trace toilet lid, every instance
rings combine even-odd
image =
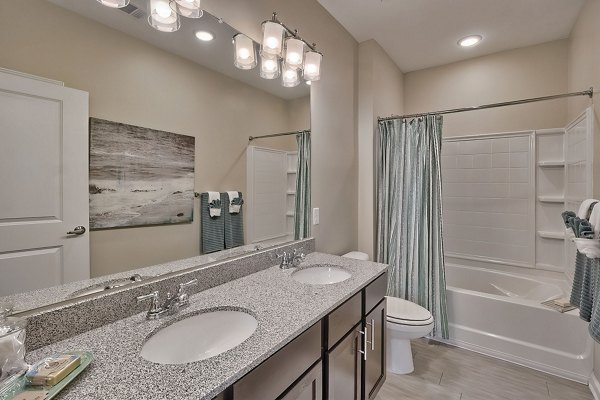
[[[403,299],[387,296],[387,319],[391,322],[410,324],[425,324],[430,323],[433,318],[430,312],[426,309],[412,302]]]

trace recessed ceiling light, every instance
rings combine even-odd
[[[476,45],[482,40],[482,36],[480,35],[472,35],[463,38],[458,41],[458,44],[463,47],[471,47]]]
[[[310,86],[312,83],[312,81],[305,81],[306,84]]]
[[[202,41],[212,41],[214,38],[214,34],[210,32],[206,31],[197,31],[195,34],[196,38]]]

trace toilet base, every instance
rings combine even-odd
[[[411,374],[414,370],[413,358],[410,340],[404,339],[393,338],[393,335],[387,335],[386,366],[387,372],[395,374]]]

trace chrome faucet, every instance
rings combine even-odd
[[[300,253],[299,249],[293,249],[293,251],[289,253],[284,251],[282,254],[276,254],[276,258],[281,261],[279,267],[282,269],[286,269],[296,267],[298,267],[305,258],[305,254]]]
[[[148,300],[151,300],[149,309],[146,315],[146,319],[151,320],[155,320],[167,315],[172,315],[177,313],[182,308],[189,305],[189,295],[186,291],[187,288],[198,284],[198,280],[195,278],[188,282],[179,284],[177,291],[175,294],[168,292],[164,304],[159,307],[159,292],[155,291],[146,295],[138,296],[136,299],[138,303]]]

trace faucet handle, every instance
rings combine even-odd
[[[195,278],[185,283],[180,283],[178,286],[177,296],[179,304],[179,307],[187,306],[189,303],[189,294],[184,291],[189,287],[194,286],[198,284],[198,280],[199,279]]]
[[[147,313],[147,319],[157,319],[161,315],[163,311],[159,305],[159,294],[158,290],[153,292],[146,295],[138,296],[136,299],[138,304],[143,301],[151,300],[150,307]]]

